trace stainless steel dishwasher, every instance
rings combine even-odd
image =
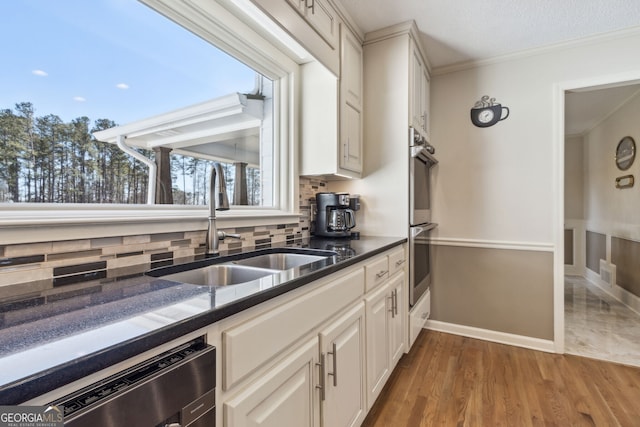
[[[63,407],[65,416],[65,426],[78,427],[119,427],[124,426],[147,427],[215,427],[215,348],[206,344],[203,336],[139,364],[131,368],[51,403]]]

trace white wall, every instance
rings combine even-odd
[[[554,116],[554,96],[557,84],[640,71],[640,32],[620,37],[538,53],[532,56],[519,55],[468,69],[435,75],[432,80],[432,136],[440,162],[435,189],[434,214],[439,220],[437,237],[541,243],[554,243],[554,221],[562,207],[555,206],[557,190],[554,184],[554,158],[556,154],[554,121],[561,119]],[[511,117],[490,128],[476,128],[469,121],[469,108],[486,93],[511,109]]]
[[[634,188],[622,189],[615,189],[615,178],[630,174],[640,181],[640,157],[639,155],[629,170],[621,171],[615,166],[614,155],[618,143],[624,136],[631,136],[636,140],[636,144],[640,144],[640,94],[637,94],[613,114],[585,135],[584,139],[585,149],[585,192],[584,209],[588,227],[593,230],[608,234],[636,239],[640,239],[640,198],[637,193],[640,182],[636,181]]]
[[[584,146],[582,136],[565,137],[565,166],[564,183],[565,201],[564,206],[566,219],[576,220],[580,220],[584,218],[584,177],[585,173],[584,162]]]
[[[640,79],[640,29],[554,48],[521,53],[446,72],[435,71],[431,83],[432,141],[438,149],[439,169],[435,184],[433,213],[440,225],[433,234],[438,245],[451,245],[476,248],[480,251],[493,247],[515,249],[526,259],[529,250],[540,250],[552,253],[547,265],[526,265],[521,274],[525,276],[540,269],[554,272],[538,283],[539,294],[553,297],[539,299],[534,312],[546,318],[553,311],[553,336],[543,335],[546,340],[553,339],[553,351],[564,352],[562,219],[564,214],[563,177],[563,90],[597,85],[615,81]],[[462,283],[456,280],[455,272],[440,271],[432,287],[432,302],[443,306],[443,319],[455,301],[438,302],[440,290],[453,285],[460,296],[469,295],[468,290],[487,282],[500,280],[506,274],[499,269],[500,260],[495,257],[491,276],[478,267],[475,281]],[[510,108],[510,117],[490,128],[476,128],[469,121],[469,110],[482,95],[489,95]],[[491,328],[507,333],[509,307],[527,300],[525,282],[514,281],[510,299],[505,295],[498,308],[492,306],[496,300],[478,300],[473,309],[478,312],[500,309],[505,324]],[[463,250],[454,253],[459,266],[475,262],[471,257],[465,258]],[[435,260],[434,270],[446,268],[446,260]],[[479,324],[464,324],[471,327],[488,328]]]

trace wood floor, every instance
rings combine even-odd
[[[425,330],[419,336],[410,353],[403,357],[363,424],[368,427],[485,426],[491,427],[500,426],[518,427],[525,426],[623,426],[640,427],[640,369],[576,356],[552,354]]]

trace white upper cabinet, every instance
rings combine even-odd
[[[340,25],[337,13],[327,0],[251,0],[256,4],[297,40],[316,58],[335,74],[339,74],[340,62],[339,51]]]
[[[410,70],[410,125],[416,129],[429,140],[429,120],[430,84],[428,71],[420,50],[412,41],[410,59],[411,63]]]
[[[425,67],[423,74],[422,97],[423,105],[423,116],[424,118],[423,127],[427,140],[430,140],[430,80],[428,72]]]
[[[341,144],[340,167],[356,173],[361,173],[363,160],[362,126],[363,84],[363,50],[360,41],[347,29],[343,27],[341,41],[341,55],[340,102],[340,132]]]
[[[305,17],[307,21],[325,41],[328,45],[334,49],[337,48],[339,40],[339,33],[337,17],[336,13],[326,0],[306,0],[302,2],[305,10]]]
[[[361,42],[346,26],[342,24],[340,41],[341,61],[339,78],[332,74],[328,69],[316,61],[301,66],[301,145],[300,174],[310,176],[323,176],[328,179],[351,178],[360,178],[363,167],[363,52]]]
[[[360,178],[363,170],[363,51],[361,39],[357,35],[357,28],[348,26],[350,19],[340,5],[329,0],[251,0],[281,27],[295,38],[316,60],[301,64],[300,83],[300,175],[319,176],[329,179]]]
[[[422,90],[423,78],[422,78],[424,66],[420,53],[415,47],[413,43],[411,43],[410,70],[410,81],[409,94],[411,102],[410,105],[410,125],[416,129],[421,130],[423,129],[422,105]]]

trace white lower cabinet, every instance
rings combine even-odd
[[[366,312],[367,350],[367,397],[368,407],[370,408],[382,389],[389,375],[389,352],[388,348],[389,338],[389,324],[387,313],[388,308],[389,286],[385,285],[380,287],[365,298]]]
[[[404,353],[406,341],[406,305],[404,287],[405,276],[404,271],[396,274],[383,285],[379,287],[365,298],[366,311],[367,351],[367,397],[368,409],[371,407],[380,393],[390,374]]]
[[[417,302],[412,309],[409,315],[409,344],[412,346],[430,316],[430,290],[428,290]]]
[[[222,425],[226,427],[359,427],[406,348],[407,324],[405,271],[403,267],[404,250],[396,248],[365,263],[358,264],[310,285],[307,293],[303,289],[295,295],[284,295],[281,300],[272,300],[260,310],[258,306],[220,324],[221,386]],[[389,259],[397,266],[389,279]]]
[[[390,351],[390,372],[395,367],[405,351],[407,332],[406,334],[407,316],[407,309],[408,299],[404,291],[405,276],[403,272],[394,276],[390,280],[389,285],[392,297],[393,312],[389,311],[390,321],[389,347]]]
[[[360,303],[326,328],[320,334],[321,358],[324,358],[324,398],[322,408],[322,425],[326,427],[353,427],[360,426],[366,415],[367,410],[364,389],[365,362],[364,333],[364,303]]]
[[[277,427],[315,427],[320,426],[320,418],[318,405],[319,397],[319,391],[316,386],[318,355],[318,348],[317,337],[309,340],[277,365],[261,378],[253,383],[232,399],[224,403],[224,425],[230,427]]]
[[[345,314],[322,330],[318,336],[310,339],[259,379],[253,382],[240,393],[224,404],[224,425],[228,427],[268,426],[279,427],[355,427],[360,426],[366,415],[366,400],[364,391],[364,305],[361,301]]]

